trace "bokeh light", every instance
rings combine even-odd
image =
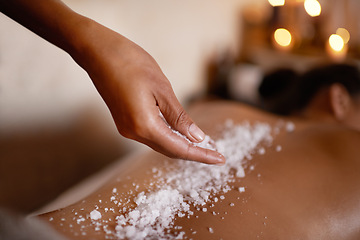
[[[292,40],[292,36],[290,32],[287,29],[283,28],[278,28],[274,33],[274,38],[277,44],[278,44],[283,47],[286,47],[290,45]]]
[[[338,28],[336,32],[337,35],[341,36],[344,41],[345,45],[346,44],[349,42],[350,38],[350,34],[348,30],[344,28]]]
[[[305,0],[304,3],[304,7],[306,11],[311,17],[315,17],[320,15],[321,13],[321,4],[316,0]]]
[[[338,52],[342,51],[345,45],[343,38],[340,35],[336,34],[332,34],[329,38],[329,43],[330,47],[335,51]]]
[[[276,6],[283,6],[285,4],[285,0],[268,0],[271,5],[275,7]]]

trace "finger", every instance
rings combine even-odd
[[[164,117],[169,125],[174,129],[178,131],[184,135],[190,140],[194,142],[199,142],[203,141],[205,137],[205,133],[196,125],[183,108],[177,99],[175,95],[171,89],[166,96],[162,96],[158,102],[159,108]]]
[[[225,158],[219,153],[210,149],[206,149],[196,146],[192,143],[172,131],[159,116],[158,120],[156,122],[152,132],[146,139],[139,140],[149,146],[155,150],[164,154],[172,158],[176,158],[195,161],[210,164],[216,164],[221,165],[225,163]]]

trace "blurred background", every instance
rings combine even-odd
[[[127,37],[142,47],[154,57],[171,83],[178,98],[185,107],[197,100],[225,99],[241,101],[261,108],[257,89],[264,76],[269,72],[282,68],[290,68],[300,72],[323,62],[348,62],[357,63],[360,56],[360,16],[356,13],[360,6],[360,2],[356,0],[217,0],[137,0],[66,0],[65,3],[78,12],[95,20]],[[6,17],[0,13],[0,132],[0,206],[27,213],[39,208],[52,200],[68,188],[120,158],[137,151],[144,147],[119,136],[108,110],[86,74],[68,55]]]

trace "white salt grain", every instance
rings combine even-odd
[[[295,124],[292,122],[288,122],[286,123],[286,127],[285,127],[287,132],[293,132],[295,129]]]
[[[260,155],[264,155],[265,153],[265,149],[264,148],[260,148],[258,151],[258,152]]]
[[[100,217],[102,217],[100,212],[96,210],[92,210],[94,211],[90,212],[90,218],[93,220],[98,220],[102,218]]]
[[[282,150],[282,146],[281,145],[277,145],[276,147],[276,151],[279,152]]]
[[[214,230],[210,227],[209,226],[208,230],[210,233],[214,233]]]
[[[77,219],[77,224],[79,224],[84,221],[85,221],[85,218],[82,217]]]

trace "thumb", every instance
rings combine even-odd
[[[190,140],[194,142],[199,142],[203,141],[205,137],[205,133],[197,126],[186,112],[177,99],[174,93],[172,96],[168,96],[167,100],[159,101],[159,108],[164,117],[167,122],[173,129],[178,131],[185,136]]]

